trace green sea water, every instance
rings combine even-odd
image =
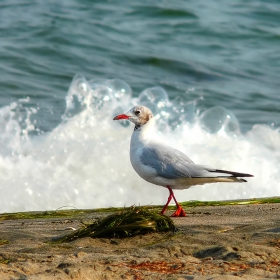
[[[30,101],[24,105],[38,108],[37,124],[43,131],[49,131],[58,124],[65,109],[65,97],[72,78],[77,73],[82,73],[87,79],[98,78],[107,79],[118,78],[127,82],[131,87],[135,97],[146,88],[160,85],[166,90],[171,100],[179,96],[185,102],[198,99],[197,107],[202,110],[217,106],[222,106],[232,111],[237,117],[243,130],[248,130],[255,124],[265,124],[278,127],[280,123],[280,81],[279,77],[280,67],[280,1],[252,1],[134,1],[86,1],[70,0],[60,1],[2,0],[0,4],[0,72],[0,103],[2,107],[18,99],[30,97]]]

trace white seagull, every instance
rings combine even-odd
[[[149,137],[151,131],[154,127],[155,120],[151,111],[147,107],[141,106],[135,106],[124,114],[117,115],[113,120],[127,119],[136,125],[131,138],[130,147],[130,159],[133,167],[140,177],[153,184],[165,187],[169,190],[169,196],[166,204],[160,213],[163,215],[172,198],[175,201],[177,208],[172,217],[187,216],[183,209],[176,200],[172,189],[187,189],[194,185],[200,185],[208,183],[225,182],[246,182],[246,180],[237,177],[253,177],[253,175],[216,169],[208,166],[195,164],[193,161],[180,151],[156,141]]]

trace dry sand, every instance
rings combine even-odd
[[[179,231],[174,233],[157,233],[121,239],[91,238],[83,238],[69,243],[53,244],[48,243],[53,237],[71,232],[71,228],[79,228],[81,220],[86,220],[109,214],[107,213],[86,213],[81,217],[70,218],[26,219],[4,220],[0,221],[0,280],[22,279],[20,280],[56,279],[186,279],[190,280],[195,279],[280,279],[280,204],[274,204],[237,205],[227,206],[210,206],[185,208],[188,214],[185,218],[173,218],[175,224]]]

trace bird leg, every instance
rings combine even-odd
[[[177,201],[173,192],[170,186],[167,186],[167,187],[169,191],[169,196],[166,204],[163,209],[162,208],[161,214],[165,214],[164,213],[172,198],[173,198],[174,201],[177,207],[176,211],[170,216],[175,217],[185,217],[186,215],[186,214],[181,206]]]
[[[170,193],[166,204],[162,210],[161,213],[163,215],[167,208],[170,202],[173,197],[172,193],[173,195],[172,189]]]
[[[177,207],[176,211],[170,216],[174,217],[185,217],[186,215],[186,214],[182,207],[177,201],[173,192],[171,188],[168,186],[172,192],[172,196],[175,203]]]

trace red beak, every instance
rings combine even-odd
[[[128,116],[124,114],[120,114],[120,115],[115,116],[113,120],[127,119],[129,119],[129,116]]]

